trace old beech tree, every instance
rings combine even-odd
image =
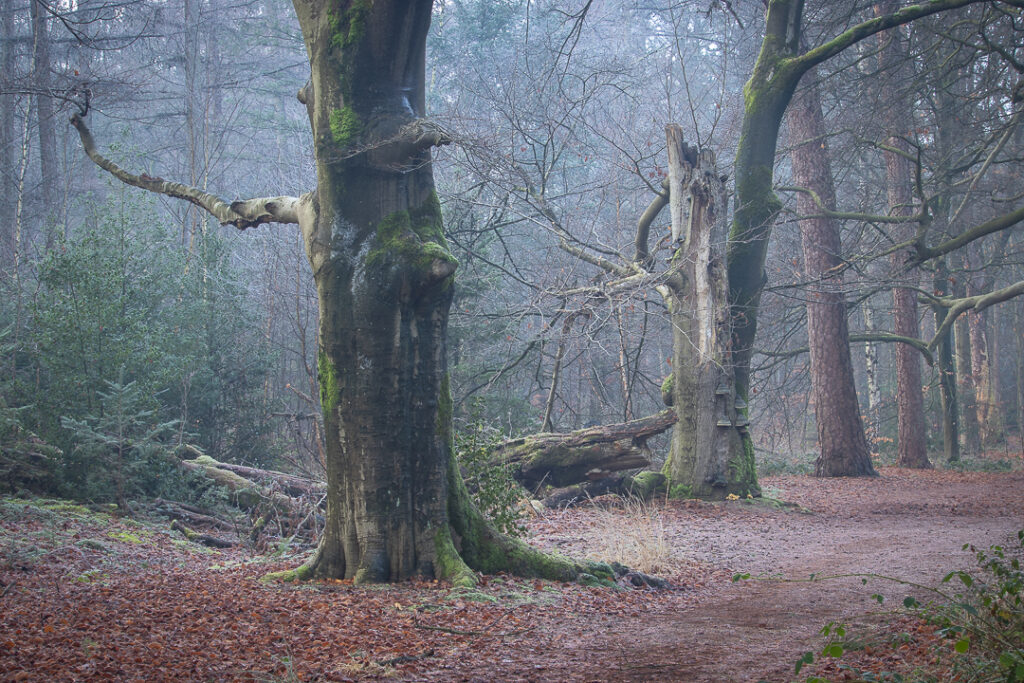
[[[496,532],[471,504],[453,457],[450,401],[446,363],[446,332],[456,264],[447,247],[432,174],[430,149],[448,140],[424,118],[425,43],[431,18],[432,0],[294,0],[311,68],[311,79],[298,94],[308,111],[315,146],[317,188],[299,197],[277,197],[228,202],[191,187],[125,171],[99,153],[81,115],[72,119],[92,160],[127,184],[193,202],[223,223],[243,229],[271,222],[299,225],[318,292],[320,325],[318,367],[326,434],[328,492],[325,534],[312,560],[283,578],[335,577],[364,582],[397,580],[420,574],[471,584],[475,571],[503,571],[568,580],[585,573],[608,576],[608,565],[583,565],[541,553]]]

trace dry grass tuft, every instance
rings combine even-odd
[[[585,539],[588,559],[617,562],[644,573],[659,575],[670,575],[679,571],[685,563],[682,557],[675,553],[669,541],[668,533],[658,505],[635,498],[625,498],[620,503],[611,506],[594,501],[592,524],[587,530]]]

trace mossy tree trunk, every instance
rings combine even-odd
[[[735,164],[735,208],[728,249],[729,291],[733,309],[734,359],[737,396],[749,400],[751,361],[761,294],[766,278],[764,267],[771,231],[782,204],[773,191],[775,156],[782,117],[803,74],[854,44],[879,32],[925,16],[975,3],[981,0],[939,0],[907,6],[890,14],[862,22],[830,40],[803,53],[799,51],[803,8],[803,0],[768,0],[763,42],[751,76],[744,88],[745,106]]]
[[[471,581],[470,567],[487,571],[507,570],[571,579],[580,569],[568,561],[546,558],[496,533],[471,505],[453,458],[445,343],[456,263],[443,238],[441,211],[434,189],[429,148],[445,140],[424,124],[424,59],[432,6],[430,0],[412,2],[295,0],[313,75],[303,94],[312,124],[319,181],[310,217],[299,217],[316,283],[320,307],[319,376],[325,424],[328,480],[326,530],[316,555],[298,572],[302,576],[343,577],[363,581],[393,581],[416,575]]]
[[[743,495],[759,493],[753,460],[744,448],[745,415],[736,408],[731,350],[731,322],[725,266],[726,198],[723,179],[718,175],[713,152],[691,148],[683,142],[681,128],[674,124],[667,126],[669,189],[673,242],[677,246],[664,287],[658,288],[665,298],[673,331],[673,351],[671,401],[678,418],[673,427],[671,450],[664,469],[670,494],[720,500],[730,494]]]

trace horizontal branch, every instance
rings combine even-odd
[[[1013,211],[1002,215],[972,228],[951,239],[932,247],[919,247],[916,260],[920,262],[938,257],[956,250],[967,244],[990,234],[1010,228],[1024,221],[1024,206]],[[907,243],[905,247],[914,247],[913,243]]]
[[[934,350],[960,314],[973,309],[979,312],[993,305],[1024,294],[1024,279],[1002,289],[985,294],[955,299],[941,299],[937,301],[937,305],[947,308],[947,313],[928,346],[928,350]]]
[[[78,132],[86,153],[93,162],[126,184],[155,193],[188,201],[208,212],[224,225],[233,225],[241,230],[267,223],[299,224],[300,205],[312,195],[308,193],[301,197],[283,196],[251,199],[228,202],[197,188],[145,174],[137,175],[129,172],[99,153],[92,135],[82,117],[77,113],[71,117],[71,122]]]
[[[983,0],[931,0],[905,7],[891,14],[874,18],[856,25],[833,39],[795,58],[788,60],[795,73],[801,75],[860,41],[878,33],[929,15],[978,3]],[[1008,4],[1018,4],[1012,1]]]
[[[853,220],[870,223],[897,224],[919,222],[927,218],[923,212],[915,215],[883,215],[853,212],[841,212],[828,209],[817,193],[812,189],[796,186],[778,186],[777,191],[799,192],[807,194],[822,213],[816,215],[802,216],[802,218],[818,218],[825,217],[840,220]]]
[[[934,365],[934,360],[929,345],[919,339],[881,332],[865,333],[850,334],[848,339],[849,343],[871,342],[876,343],[902,343],[912,347],[919,351],[929,365]],[[809,352],[809,347],[804,346],[787,351],[777,352],[758,350],[760,354],[774,358],[786,359],[798,356]]]

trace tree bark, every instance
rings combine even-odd
[[[457,263],[447,249],[430,163],[430,147],[444,141],[425,125],[425,42],[431,18],[432,2],[294,1],[311,64],[311,81],[301,93],[309,112],[317,161],[318,183],[312,216],[299,217],[320,300],[319,380],[325,427],[328,489],[326,527],[317,553],[295,576],[345,577],[359,582],[399,580],[418,574],[472,583],[471,568],[571,579],[583,569],[575,563],[545,556],[497,533],[471,504],[453,456],[446,346],[447,323]]]
[[[51,208],[59,205],[57,191],[59,172],[58,168],[53,100],[51,93],[51,62],[50,53],[49,20],[39,1],[29,2],[33,35],[33,86],[36,92],[36,109],[40,150],[40,161],[41,181],[39,197],[44,199],[44,222],[43,226],[45,245],[48,251],[53,248],[57,236],[62,230],[60,223],[62,217]]]
[[[960,461],[959,424],[959,409],[957,392],[956,369],[953,350],[953,331],[950,326],[939,337],[937,365],[940,382],[940,395],[943,438],[943,453],[946,461],[951,463]],[[933,288],[937,296],[946,296],[949,292],[949,276],[944,257],[939,257],[933,279]],[[946,313],[944,308],[936,306],[933,310],[936,329],[940,328]]]
[[[928,461],[920,362],[918,354],[901,344],[894,350],[897,376],[897,390],[896,394],[898,424],[897,447],[897,465],[910,468],[930,468],[932,464]],[[889,107],[886,117],[887,137],[886,143],[890,149],[883,151],[886,168],[886,187],[890,215],[913,215],[912,183],[914,168],[908,157],[912,152],[903,137],[910,124],[905,119],[904,108]],[[916,338],[920,335],[916,292],[910,287],[897,285],[893,290],[894,331],[898,335]],[[899,44],[899,31],[893,30],[879,34],[879,52],[878,59],[880,68],[900,71],[907,58],[906,52]],[[900,272],[913,257],[909,250],[893,253],[891,263],[895,272]],[[889,0],[875,6],[876,14],[886,14],[894,11],[894,3]],[[896,235],[896,241],[901,242],[911,237],[904,225],[901,234]],[[905,284],[913,286],[915,271],[911,271]],[[901,232],[900,226],[894,226],[894,231]]]
[[[745,404],[737,405],[731,343],[732,332],[724,249],[726,238],[726,202],[723,182],[717,171],[713,152],[687,147],[678,124],[666,126],[668,150],[669,190],[673,241],[677,245],[665,284],[659,288],[666,301],[673,333],[673,351],[671,401],[678,417],[673,429],[670,453],[664,468],[671,496],[723,499],[730,495],[759,495],[752,450],[744,446],[748,440]]]
[[[810,194],[799,192],[797,198],[797,211],[803,218],[799,219],[805,273],[810,285],[806,307],[811,379],[820,452],[815,464],[815,476],[852,476],[875,475],[861,419],[854,379],[845,298],[842,290],[839,227],[835,219],[822,215]],[[795,96],[789,115],[790,131],[794,148],[792,154],[793,176],[796,184],[815,192],[828,210],[835,211],[835,194],[830,160],[817,80],[817,69],[811,69],[805,77],[806,87]]]
[[[0,66],[3,70],[0,74],[0,262],[5,268],[12,263],[15,246],[16,196],[17,190],[16,155],[15,151],[18,147],[16,140],[15,111],[16,99],[9,86],[13,81],[15,73],[14,12],[11,10],[0,13]]]
[[[769,0],[763,41],[750,78],[744,87],[744,114],[734,165],[736,197],[728,249],[729,292],[732,305],[734,342],[733,347],[737,396],[749,400],[749,376],[761,293],[766,279],[764,267],[771,231],[782,205],[773,190],[775,156],[781,120],[801,76],[809,69],[826,61],[854,44],[882,31],[936,13],[972,4],[979,0],[939,0],[907,6],[891,14],[863,22],[803,54],[799,54],[803,8],[803,0]]]
[[[430,148],[450,141],[443,131],[425,120],[425,44],[433,9],[431,0],[294,0],[311,67],[311,80],[298,92],[311,121],[318,182],[316,190],[298,197],[263,198],[229,203],[199,189],[125,171],[99,154],[81,116],[72,117],[89,157],[125,183],[192,202],[221,221],[244,229],[269,222],[299,223],[319,298],[318,375],[326,443],[327,505],[325,527],[317,553],[300,568],[277,574],[276,579],[351,578],[356,582],[395,581],[416,575],[448,579],[465,586],[476,582],[474,570],[572,580],[586,573],[610,580],[614,574],[608,565],[549,556],[497,532],[472,504],[455,461],[452,442],[452,407],[447,375],[446,336],[456,263],[447,248],[430,163]]]
[[[963,450],[970,454],[981,453],[981,441],[972,360],[971,341],[968,324],[968,316],[964,315],[958,318],[954,324],[955,359],[963,429]],[[966,297],[966,288],[964,280],[966,275],[962,274],[953,284],[953,295],[958,298]],[[963,271],[967,273],[967,264],[965,260]]]
[[[624,423],[591,427],[564,434],[537,434],[507,441],[495,448],[493,459],[516,464],[513,475],[518,481],[531,490],[542,484],[560,487],[608,477],[614,472],[645,467],[651,463],[645,446],[647,439],[668,429],[677,422],[675,412],[669,409],[654,415]]]

